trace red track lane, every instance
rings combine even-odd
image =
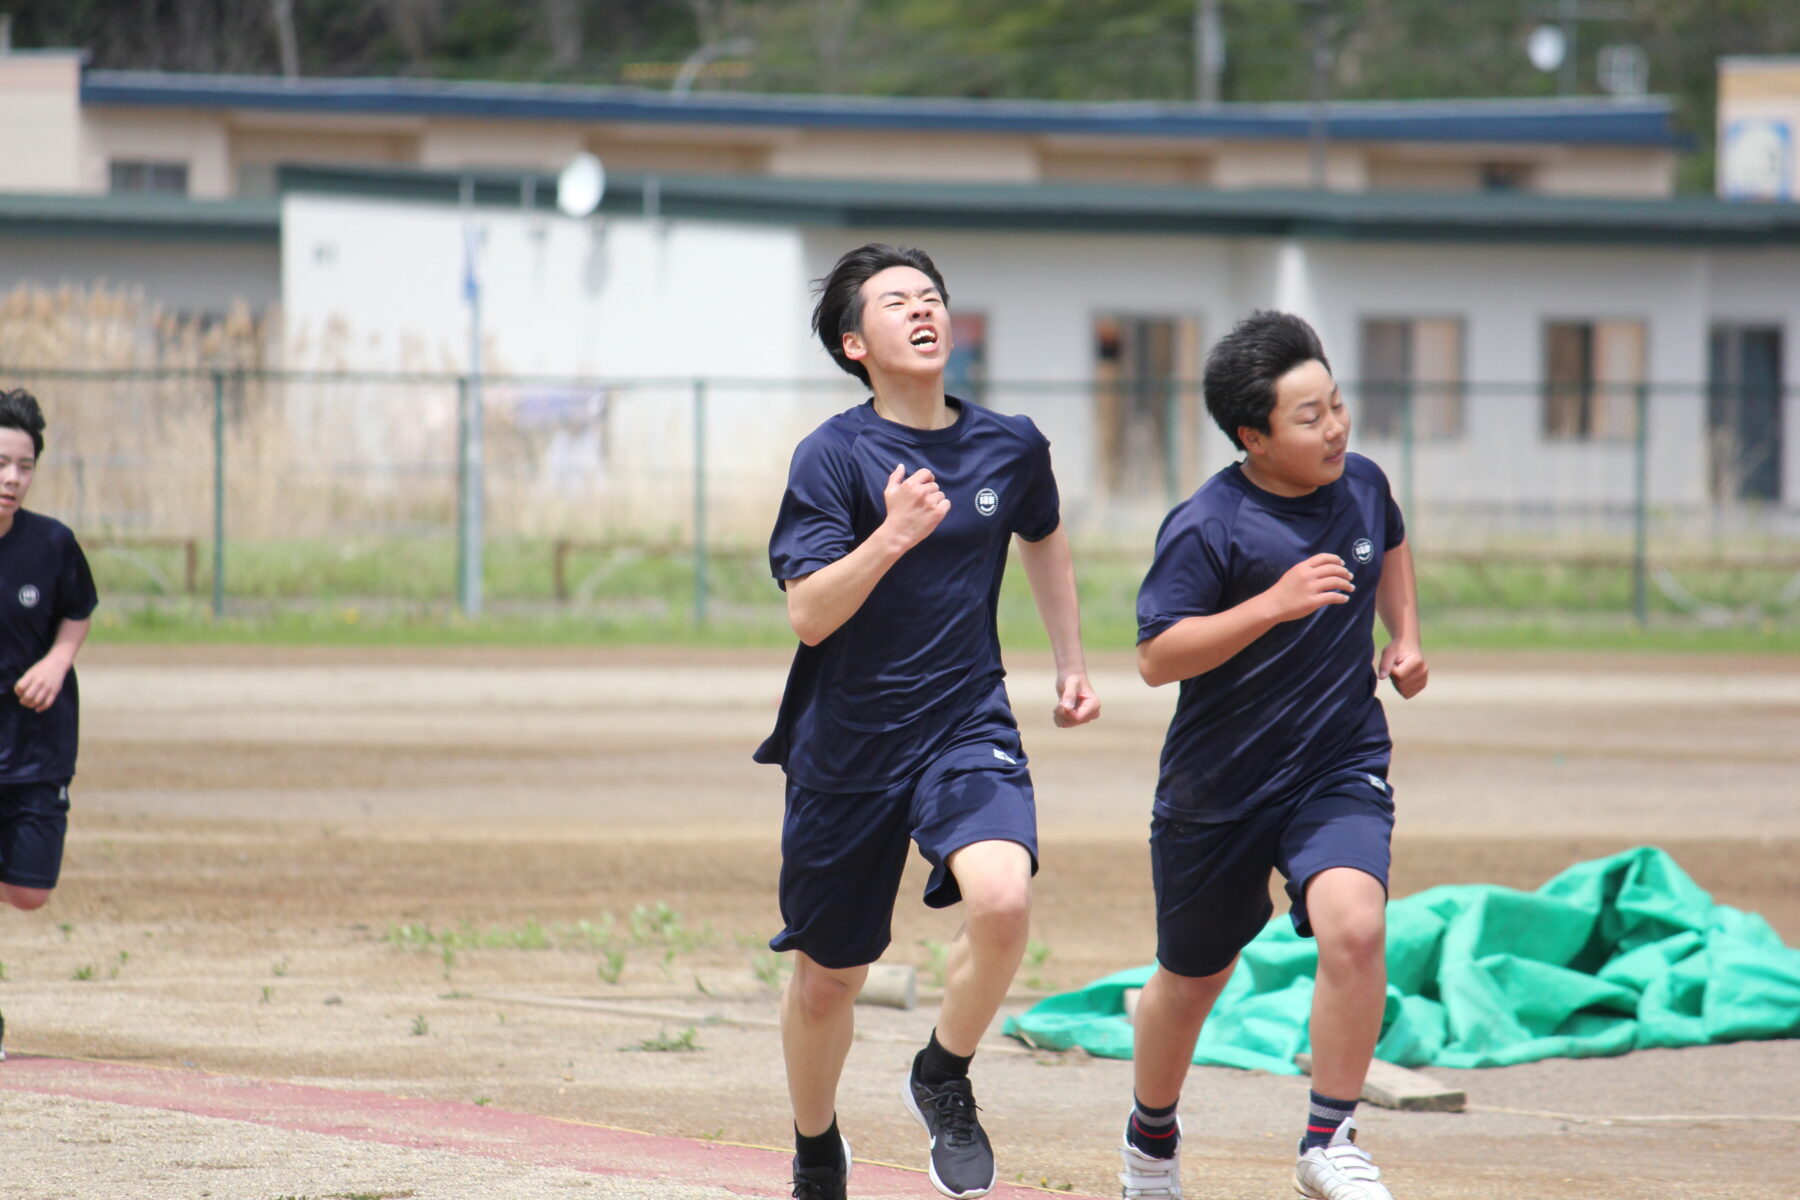
[[[641,1180],[665,1179],[675,1183],[723,1188],[745,1197],[790,1197],[788,1152],[656,1135],[511,1112],[476,1105],[98,1061],[15,1055],[0,1064],[0,1091],[52,1095],[142,1107],[245,1122],[280,1129]],[[859,1162],[853,1175],[857,1184],[898,1195],[937,1196],[922,1174]],[[1001,1200],[1044,1196],[1039,1190],[1003,1183],[989,1194]]]

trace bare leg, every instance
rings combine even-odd
[[[1028,939],[1031,892],[1030,853],[1018,843],[997,840],[974,843],[953,853],[946,862],[964,897],[965,923],[950,946],[946,965],[945,996],[937,1024],[937,1039],[945,1049],[958,1056],[972,1056],[1006,996],[1024,953]]]
[[[789,1089],[797,1130],[808,1137],[826,1133],[835,1118],[835,1091],[854,1036],[853,1003],[867,976],[868,966],[834,970],[819,965],[802,952],[795,951],[795,969],[784,991],[781,1016],[782,1037]]]
[[[1134,1030],[1134,1079],[1137,1099],[1156,1109],[1176,1104],[1191,1063],[1193,1051],[1204,1021],[1229,980],[1235,961],[1214,975],[1199,977],[1179,976],[1158,965],[1139,998]]]
[[[1355,868],[1333,868],[1321,872],[1307,884],[1307,910],[1318,945],[1319,965],[1310,1028],[1313,1059],[1313,1089],[1321,1094],[1346,1101],[1359,1098],[1380,1032],[1386,994],[1385,931],[1386,892],[1379,880]]]

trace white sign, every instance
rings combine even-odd
[[[1786,200],[1794,198],[1794,131],[1787,121],[1765,116],[1732,121],[1726,127],[1718,158],[1719,193],[1726,198],[1737,200]]]

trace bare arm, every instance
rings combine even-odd
[[[1069,727],[1095,720],[1100,714],[1100,703],[1088,679],[1080,631],[1079,604],[1071,551],[1065,530],[1060,525],[1053,533],[1036,542],[1018,539],[1019,556],[1029,581],[1034,600],[1051,642],[1056,671],[1057,703],[1052,716],[1059,727]]]
[[[24,706],[38,712],[46,711],[56,700],[75,658],[91,627],[91,619],[65,619],[59,624],[51,649],[16,681],[13,689]]]
[[[1428,682],[1428,668],[1421,649],[1414,565],[1409,545],[1404,541],[1385,554],[1376,596],[1377,613],[1390,637],[1380,656],[1377,673],[1380,679],[1391,679],[1402,698],[1409,699],[1421,692]]]
[[[810,646],[818,645],[853,616],[892,566],[937,527],[951,507],[929,470],[921,469],[904,478],[903,466],[897,465],[884,490],[888,514],[882,525],[850,553],[815,572],[785,582],[790,624],[801,641]]]
[[[1139,674],[1153,687],[1202,675],[1222,665],[1278,624],[1307,616],[1325,605],[1347,603],[1354,588],[1349,571],[1335,554],[1318,554],[1290,568],[1272,588],[1220,613],[1186,618],[1138,645]]]

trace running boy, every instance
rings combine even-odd
[[[59,878],[77,744],[78,696],[72,661],[86,636],[97,598],[87,562],[71,530],[56,520],[23,509],[43,443],[45,421],[38,402],[28,391],[0,389],[0,677],[11,683],[11,699],[0,698],[0,900],[24,911],[44,906]]]
[[[1273,914],[1266,890],[1271,867],[1283,872],[1296,930],[1317,938],[1319,959],[1311,1022],[1314,1089],[1294,1171],[1300,1196],[1333,1200],[1392,1200],[1367,1153],[1354,1143],[1352,1118],[1378,1035],[1385,1003],[1385,903],[1394,807],[1387,774],[1392,744],[1375,685],[1386,678],[1408,699],[1428,682],[1420,646],[1412,561],[1401,518],[1380,468],[1346,449],[1351,423],[1315,330],[1296,316],[1260,310],[1238,324],[1209,354],[1202,383],[1208,411],[1246,458],[1218,473],[1166,517],[1138,601],[1140,674],[1152,686],[1182,681],[1164,746],[1150,838],[1158,923],[1158,967],[1141,995],[1135,1019],[1135,1103],[1121,1148],[1123,1197],[1180,1197],[1178,1100],[1198,1034],[1239,955]],[[1375,667],[1372,626],[1378,614],[1392,637]]]
[[[965,922],[950,946],[940,1020],[902,1087],[904,1102],[930,1136],[930,1179],[945,1196],[974,1198],[992,1189],[997,1172],[967,1078],[971,1059],[1008,989],[1026,946],[1036,835],[1033,789],[1004,684],[996,627],[997,597],[1012,535],[1051,640],[1057,675],[1056,725],[1091,722],[1101,711],[1084,666],[1072,564],[1046,440],[1027,417],[999,415],[944,395],[943,373],[953,342],[945,281],[922,251],[870,244],[845,254],[821,283],[812,326],[837,365],[871,386],[871,400],[827,420],[797,446],[771,541],[771,572],[786,590],[789,619],[800,640],[774,731],[754,757],[785,767],[787,786],[779,891],[784,927],[770,947],[796,954],[782,1006],[783,1045],[796,1131],[794,1195],[805,1200],[842,1200],[851,1158],[836,1121],[835,1092],[853,1036],[853,1000],[890,939],[891,916],[911,840],[933,867],[924,898],[931,908],[963,902]]]

